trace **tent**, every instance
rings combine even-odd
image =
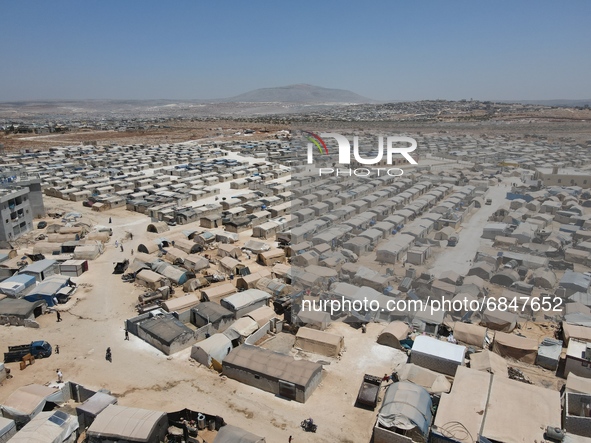
[[[507,311],[495,310],[485,310],[483,313],[481,323],[480,321],[481,326],[484,326],[496,331],[509,332],[513,331],[517,323],[518,315],[515,313]]]
[[[508,368],[506,360],[498,355],[488,350],[484,350],[481,352],[470,354],[470,367],[475,370],[488,372],[499,376],[508,377]]]
[[[410,327],[405,323],[401,321],[393,321],[385,327],[378,337],[377,343],[398,349],[402,349],[400,342],[400,340],[406,339],[411,331]]]
[[[509,334],[502,332],[496,332],[493,347],[493,352],[503,357],[509,357],[526,363],[535,364],[538,348],[538,342],[535,340],[517,336],[513,334]]]
[[[98,414],[111,404],[117,404],[117,398],[102,392],[97,392],[92,396],[80,405],[76,407],[76,411],[80,428],[84,429],[91,425]]]
[[[76,438],[76,431],[79,426],[77,419],[73,416],[59,410],[49,412],[41,412],[22,428],[10,441],[12,443],[62,443],[68,441],[74,441]]]
[[[220,428],[213,442],[214,443],[265,443],[265,438],[259,437],[249,432],[237,427],[229,425],[226,425]]]
[[[195,360],[199,363],[209,368],[212,367],[214,359],[220,366],[225,357],[229,354],[232,349],[232,344],[230,339],[222,333],[217,333],[192,346],[191,351],[191,358]]]
[[[275,311],[271,307],[267,306],[262,306],[248,313],[247,316],[254,320],[258,325],[259,328],[263,327],[266,324],[273,318],[276,317]]]
[[[147,232],[156,233],[160,233],[164,232],[169,231],[169,227],[167,223],[165,222],[155,222],[157,223],[152,223],[147,226]]]
[[[378,414],[377,423],[380,427],[405,436],[417,442],[425,441],[429,431],[429,427],[432,419],[432,411],[431,413],[432,401],[430,395],[424,388],[408,381],[401,381],[387,387],[383,399],[382,405]]]
[[[9,441],[16,433],[16,425],[14,421],[10,419],[6,418],[0,416],[0,443],[5,443]]]
[[[411,363],[403,365],[397,369],[397,374],[400,380],[405,380],[423,387],[431,394],[439,394],[444,392],[448,392],[451,388],[451,384],[446,377],[446,376],[416,365]]]
[[[119,441],[117,440],[147,443],[158,443],[165,440],[168,427],[168,420],[167,416],[164,412],[141,409],[116,405],[108,405],[96,418],[87,431],[87,435],[90,443],[102,443],[105,439]]]
[[[581,326],[564,322],[562,323],[564,334],[564,340],[565,346],[568,346],[571,338],[579,339],[579,340],[591,342],[591,327]]]
[[[296,335],[294,346],[297,349],[330,357],[337,357],[344,348],[344,337],[340,335],[308,328],[304,327],[300,327]]]
[[[31,384],[19,388],[12,392],[12,393],[1,406],[2,414],[5,418],[13,419],[18,424],[23,424],[28,422],[39,413],[42,411],[47,401],[58,403],[64,402],[64,398],[62,393],[59,389],[37,384]]]
[[[487,328],[477,325],[459,322],[455,322],[453,330],[454,338],[459,341],[468,345],[476,346],[480,348],[485,348],[485,341],[487,334]]]

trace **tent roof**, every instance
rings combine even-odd
[[[262,300],[266,300],[272,297],[271,295],[263,291],[256,289],[248,289],[248,290],[234,294],[224,298],[223,301],[238,310],[242,308],[256,303]]]
[[[196,314],[205,319],[209,319],[210,322],[214,323],[219,320],[223,318],[233,318],[234,314],[222,306],[216,303],[212,302],[203,302],[192,308],[192,311]]]
[[[127,407],[116,405],[110,405],[98,415],[89,428],[87,432],[89,436],[99,436],[103,438],[118,439],[122,439],[139,442],[148,441],[155,427],[165,414],[164,412]]]
[[[89,413],[96,416],[109,405],[117,402],[116,398],[108,394],[101,392],[97,392],[91,397],[75,409],[85,412]]]
[[[220,428],[213,442],[214,443],[264,443],[265,439],[257,436],[247,431],[237,427],[229,425],[226,425]]]
[[[300,327],[296,335],[296,339],[302,339],[314,341],[328,344],[334,346],[340,346],[343,341],[343,336],[323,331],[312,329],[305,327]]]
[[[16,389],[6,400],[1,406],[10,408],[28,415],[34,411],[49,396],[58,391],[58,389],[36,384],[30,384]]]
[[[499,376],[508,377],[508,370],[507,361],[502,357],[488,350],[484,350],[481,352],[475,353],[470,355],[470,367],[475,370],[489,372]]]
[[[431,407],[432,403],[429,393],[423,387],[407,381],[401,381],[387,387],[383,399],[382,405],[378,414],[378,423],[385,428],[389,428],[396,427],[402,429],[411,429],[417,427],[425,437],[428,432],[432,417]]]
[[[58,410],[50,412],[40,412],[15,435],[10,441],[16,443],[61,443],[67,439],[79,426],[77,419],[73,416]]]
[[[290,356],[258,347],[245,344],[231,351],[223,362],[224,365],[228,365],[281,380],[305,387],[314,376],[322,371],[322,367],[320,364],[311,362],[306,360],[296,360]]]

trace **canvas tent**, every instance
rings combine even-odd
[[[0,443],[6,443],[15,435],[17,431],[15,421],[7,418],[5,418],[0,416]]]
[[[41,412],[22,428],[10,441],[12,443],[54,443],[73,442],[76,438],[76,431],[79,426],[78,422],[75,417],[59,410],[49,412]]]
[[[561,427],[561,416],[560,395],[558,391],[543,388],[460,366],[457,372],[451,393],[442,395],[432,430],[432,442],[452,441],[464,443],[473,443],[479,440],[480,436],[490,441],[510,443],[519,443],[546,440],[544,434],[547,427]]]
[[[447,380],[446,376],[416,365],[411,363],[403,365],[397,369],[397,374],[400,380],[405,380],[423,387],[431,394],[439,394],[444,392],[448,392],[451,388],[451,383]]]
[[[90,426],[99,413],[103,411],[108,405],[117,403],[117,398],[103,392],[97,392],[80,405],[76,407],[76,411],[80,428],[84,429]]]
[[[1,406],[2,414],[5,418],[13,419],[18,424],[24,424],[28,422],[40,412],[41,412],[47,402],[60,403],[64,402],[64,397],[62,393],[59,389],[37,384],[31,384],[19,388],[12,392],[12,393]]]
[[[470,354],[470,367],[475,370],[488,372],[499,376],[508,377],[508,368],[506,360],[498,355],[488,350],[484,350],[481,352]]]
[[[509,332],[513,331],[517,323],[518,315],[515,313],[507,311],[495,310],[485,310],[482,316],[481,325],[496,331]]]
[[[125,442],[158,443],[165,440],[168,427],[168,420],[167,415],[163,412],[127,407],[116,405],[108,405],[96,418],[92,424],[88,429],[87,434],[90,443],[103,443],[105,439],[110,440]]]
[[[407,381],[401,381],[387,387],[377,419],[377,425],[374,429],[374,441],[398,441],[398,439],[392,440],[387,439],[388,433],[400,434],[410,438],[415,442],[426,442],[432,417],[431,407],[432,403],[429,393],[422,387]]]
[[[403,349],[399,341],[406,339],[411,331],[410,327],[405,323],[401,321],[393,321],[385,327],[378,337],[377,343],[398,349]]]
[[[468,345],[476,346],[480,348],[485,348],[485,341],[487,334],[487,329],[481,326],[459,322],[455,322],[453,330],[454,338],[459,341]]]
[[[191,351],[191,358],[195,360],[199,363],[209,368],[215,364],[214,361],[217,362],[218,369],[221,369],[221,364],[226,356],[229,354],[232,349],[232,344],[230,339],[222,333],[217,333],[192,346]]]
[[[269,294],[263,291],[256,289],[248,289],[248,290],[228,296],[220,300],[221,305],[235,314],[236,318],[238,318],[258,308],[267,304],[267,300],[271,298]]]
[[[344,337],[340,335],[308,328],[302,327],[297,332],[295,340],[294,347],[301,350],[326,356],[331,357],[337,357],[344,347]]]
[[[214,443],[264,443],[266,442],[265,438],[260,437],[253,434],[247,431],[237,427],[229,425],[226,425],[220,428],[213,442]]]
[[[535,340],[517,336],[517,335],[500,332],[496,332],[492,351],[503,357],[509,357],[526,363],[535,364],[538,348],[538,342]]]

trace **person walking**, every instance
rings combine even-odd
[[[126,328],[125,331],[125,340],[129,341],[129,332]]]
[[[293,439],[291,435],[289,437],[288,443],[292,443]]]
[[[130,240],[133,240],[133,233],[130,232]]]
[[[134,249],[132,247],[131,252],[132,257],[134,253]]]
[[[61,322],[62,320],[60,312],[56,310],[57,320],[57,322]]]
[[[120,247],[121,252],[125,251],[124,250],[122,243]]]
[[[58,383],[62,383],[63,381],[63,375],[59,368],[56,371],[57,376],[58,380]]]
[[[115,242],[115,247],[118,248],[119,247],[119,243],[117,239]]]
[[[106,355],[105,356],[106,360],[112,363],[112,358],[111,349],[109,346],[106,351]]]
[[[109,224],[113,223],[112,222],[112,220],[110,216],[109,218]]]

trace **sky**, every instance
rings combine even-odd
[[[591,2],[587,1],[416,1],[231,1],[163,0],[37,1],[20,0],[0,3],[0,22],[2,53],[0,60],[0,101],[63,99],[209,99],[229,97],[259,88],[305,83],[330,88],[346,89],[376,100],[468,99],[491,100],[591,99]]]

